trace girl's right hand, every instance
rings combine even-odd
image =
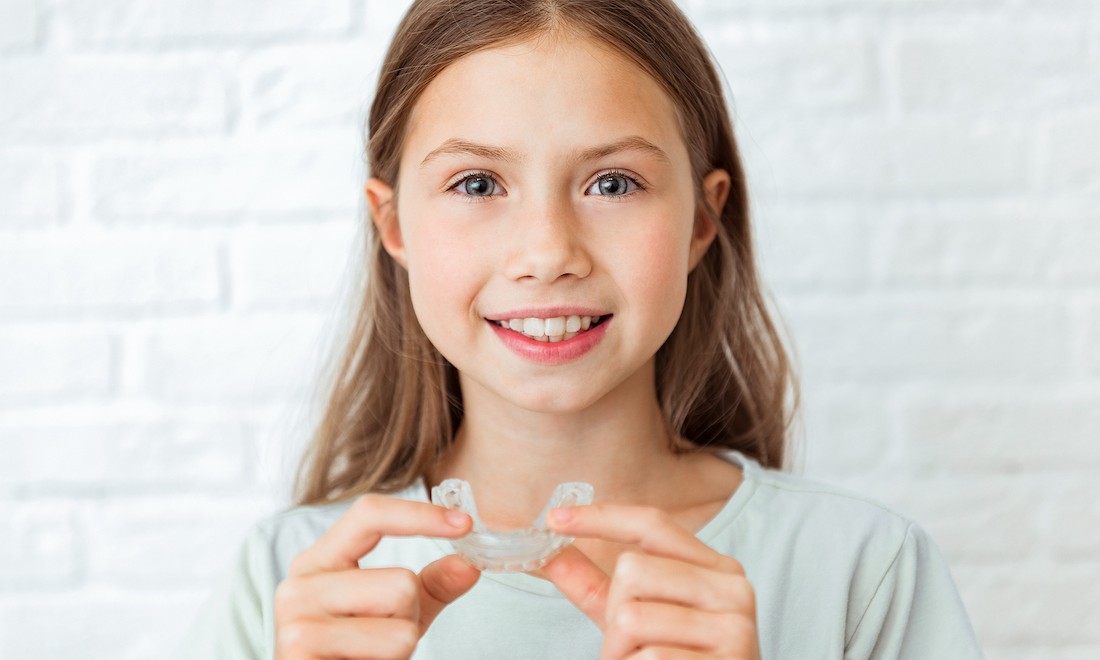
[[[444,607],[469,590],[479,578],[480,572],[453,554],[428,564],[419,574],[404,568],[359,569],[358,560],[372,550],[383,536],[426,536],[456,538],[468,533],[473,523],[468,515],[430,504],[374,495],[362,496],[316,543],[297,556],[290,565],[287,577],[275,591],[275,657],[279,660],[323,658],[409,658],[427,628]]]

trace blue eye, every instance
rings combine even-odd
[[[474,198],[487,198],[499,193],[499,184],[493,176],[485,172],[472,172],[463,176],[447,189],[459,195]]]
[[[623,197],[635,191],[643,188],[637,180],[621,172],[611,172],[601,175],[586,192],[588,194],[593,194],[601,196],[616,197]]]

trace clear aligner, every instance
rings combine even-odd
[[[561,536],[547,529],[546,517],[551,508],[592,504],[593,490],[591,485],[581,482],[562,483],[556,487],[548,503],[530,527],[506,531],[493,530],[484,526],[479,518],[470,485],[462,479],[448,479],[431,489],[431,499],[434,504],[469,514],[473,521],[472,531],[464,537],[450,541],[456,552],[474,566],[485,571],[496,572],[529,571],[542,567],[565,546],[572,542],[574,538]]]

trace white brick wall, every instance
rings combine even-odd
[[[250,522],[284,502],[292,466],[315,415],[308,402],[325,340],[335,332],[347,265],[357,249],[362,123],[382,51],[406,3],[387,0],[153,0],[0,0],[0,658],[151,658],[172,646]],[[945,550],[989,657],[1037,660],[1100,658],[1100,244],[1100,2],[1081,0],[682,0],[726,72],[750,180],[765,276],[794,335],[806,389],[799,448],[803,473],[872,494],[923,521]]]

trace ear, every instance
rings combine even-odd
[[[717,233],[717,227],[715,223],[703,208],[698,208],[696,213],[689,257],[689,268],[694,269],[713,241]],[[720,216],[730,189],[730,175],[724,170],[717,169],[710,172],[704,179],[702,185],[704,198],[703,203]]]
[[[365,191],[370,214],[384,248],[390,256],[402,266],[406,267],[405,249],[397,216],[393,188],[378,178],[371,177],[365,185]]]

